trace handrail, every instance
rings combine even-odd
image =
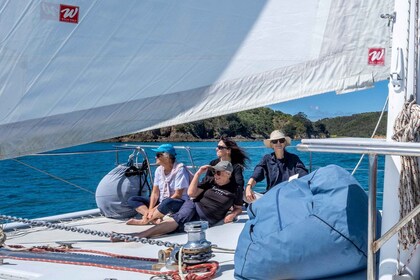
[[[144,159],[146,160],[147,164],[148,171],[151,182],[153,185],[153,176],[151,170],[151,166],[155,165],[150,163],[149,157],[145,149],[146,148],[158,148],[158,146],[156,145],[140,145],[128,144],[124,144],[122,145],[116,145],[114,146],[117,150],[120,149],[124,150],[125,149],[129,150],[134,149],[141,153]],[[196,168],[192,155],[191,151],[191,147],[187,146],[174,146],[175,149],[182,149],[186,151],[189,158],[191,164],[186,167],[188,167],[193,169],[193,170],[195,174]]]

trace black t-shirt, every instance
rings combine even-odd
[[[227,184],[222,186],[218,186],[214,181],[214,177],[209,180],[204,180],[200,183],[199,183],[198,187],[204,190],[198,201],[196,201],[196,204],[207,219],[211,225],[212,224],[216,223],[224,218],[226,214],[229,210],[231,206],[235,205],[242,206],[242,198],[238,194],[238,187],[236,183],[230,182]]]
[[[244,187],[243,166],[237,163],[233,164],[232,162],[233,170],[233,171],[230,179],[232,183],[236,184],[238,189],[237,192],[238,192],[238,196],[242,198],[243,196]],[[205,180],[210,180],[214,178],[214,174],[212,173],[210,169],[206,172],[205,176],[202,181],[203,182],[207,181]],[[218,163],[220,162],[220,158],[212,160],[209,164],[209,165],[214,166]],[[242,202],[237,204],[238,205],[243,205],[243,200]]]

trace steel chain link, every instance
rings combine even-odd
[[[71,226],[67,226],[62,224],[58,224],[40,220],[32,220],[10,216],[0,215],[0,220],[5,220],[22,223],[32,226],[41,227],[46,227],[52,229],[62,230],[81,233],[103,237],[112,238],[110,237],[131,242],[135,242],[145,244],[169,247],[182,246],[177,243],[172,243],[168,241],[164,242],[160,240],[149,239],[147,238],[142,238],[126,234],[116,233],[112,233],[101,231],[86,229],[78,227]],[[0,240],[1,238],[1,231],[0,233]]]

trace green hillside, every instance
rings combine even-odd
[[[287,114],[267,108],[260,108],[251,110],[194,122],[175,126],[152,130],[112,139],[112,141],[187,141],[212,140],[220,138],[223,135],[238,139],[249,140],[262,139],[268,137],[271,131],[275,129],[281,129],[288,135],[294,139],[309,138],[342,137],[346,136],[353,137],[370,137],[380,116],[380,112],[376,112],[357,114],[350,116],[330,118],[323,119],[312,123],[303,112],[293,115]],[[380,124],[377,134],[384,137],[386,129],[386,113]]]
[[[353,137],[370,137],[374,130],[380,116],[380,112],[372,112],[368,113],[355,114],[351,116],[347,116],[331,118],[322,119],[316,122],[315,121],[315,125],[319,124],[323,124],[329,132],[331,137],[340,137],[344,136]],[[387,113],[385,113],[379,125],[376,135],[382,136],[386,136],[387,117]]]

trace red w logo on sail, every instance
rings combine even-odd
[[[73,6],[60,4],[60,15],[59,20],[65,22],[75,23],[77,24],[78,23],[79,11],[79,7],[77,6]]]
[[[368,64],[375,65],[384,65],[385,63],[385,48],[370,48],[368,54]]]

